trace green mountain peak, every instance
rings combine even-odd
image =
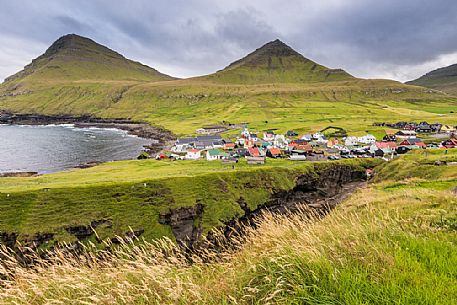
[[[168,80],[173,78],[145,65],[128,59],[116,52],[88,38],[73,34],[69,34],[59,38],[40,56],[35,59],[21,71],[5,79],[5,83],[14,82],[40,81],[59,80],[135,80],[147,81]]]
[[[300,83],[330,81],[352,79],[353,77],[343,70],[339,69],[330,69],[324,66],[318,64],[306,58],[302,55],[280,40],[278,39],[267,43],[246,56],[232,63],[222,70],[210,75],[203,77],[208,79],[220,82],[237,83],[245,83],[249,84],[256,83]]]

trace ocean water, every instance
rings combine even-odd
[[[72,125],[48,125],[44,126],[0,125],[0,173],[8,172],[31,171],[42,173],[56,172],[66,170],[85,163],[96,161],[101,162],[136,158],[141,152],[144,144],[150,144],[150,140],[128,135],[125,131],[114,129],[88,128],[76,128]]]

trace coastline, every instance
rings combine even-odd
[[[154,126],[144,122],[121,118],[114,118],[110,119],[106,118],[100,118],[88,115],[75,116],[71,115],[55,115],[27,114],[18,114],[2,110],[0,110],[0,125],[50,125],[54,124],[59,125],[68,124],[72,124],[76,127],[81,128],[87,128],[91,127],[102,128],[113,128],[127,131],[129,134],[138,136],[144,138],[158,141],[161,143],[176,139],[176,137],[172,132],[160,127]]]
[[[20,114],[0,110],[0,125],[27,125],[31,126],[48,125],[63,125],[70,124],[77,128],[90,128],[113,129],[123,130],[130,135],[137,136],[151,141],[150,144],[143,146],[145,152],[151,155],[158,153],[167,147],[170,143],[176,139],[175,135],[171,132],[162,128],[150,125],[148,123],[119,118],[110,119],[102,118],[86,115],[81,116],[63,115]],[[35,176],[41,174],[34,172],[10,172],[1,174],[0,177],[14,177]],[[94,166],[103,162],[93,162],[78,165],[73,168],[85,168]]]

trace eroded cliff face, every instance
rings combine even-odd
[[[302,208],[311,209],[314,214],[321,215],[325,215],[339,203],[352,194],[353,191],[365,184],[366,178],[365,170],[343,165],[337,165],[301,175],[297,178],[295,186],[291,190],[273,192],[271,198],[255,209],[251,210],[246,203],[246,200],[241,195],[237,201],[244,213],[241,217],[229,221],[219,228],[227,239],[235,235],[241,234],[241,228],[245,225],[255,226],[255,218],[261,215],[265,211],[282,214]],[[172,209],[166,214],[161,215],[160,222],[170,226],[178,244],[191,250],[204,245],[202,242],[203,231],[200,224],[200,220],[205,212],[203,205],[198,204],[194,207],[186,208]],[[211,243],[217,243],[213,237],[212,232],[209,232],[205,238]]]
[[[210,197],[194,196],[194,205],[189,199],[186,207],[170,208],[168,206],[179,206],[181,203],[170,201],[180,199],[176,197],[166,197],[172,195],[170,190],[159,185],[150,192],[143,191],[139,188],[128,196],[138,196],[138,210],[144,209],[144,214],[141,219],[125,219],[133,230],[114,233],[110,236],[107,232],[113,232],[116,225],[116,220],[110,217],[96,218],[89,223],[68,225],[62,224],[63,231],[73,237],[74,242],[64,246],[76,250],[80,249],[80,243],[88,241],[102,243],[95,231],[103,230],[111,243],[115,244],[120,242],[116,236],[131,238],[141,237],[150,233],[158,225],[167,228],[180,246],[190,250],[200,246],[205,246],[204,239],[211,240],[213,236],[210,230],[213,226],[208,226],[208,219],[220,217],[214,214],[214,207],[230,207],[217,200],[230,200],[238,212],[230,214],[225,213],[225,220],[219,219],[218,229],[222,230],[227,237],[237,234],[243,224],[254,225],[254,219],[266,210],[276,213],[284,213],[303,207],[313,209],[318,215],[324,215],[355,189],[363,184],[366,178],[364,167],[342,162],[334,163],[316,163],[299,170],[277,169],[273,168],[260,171],[245,172],[235,175],[228,173],[215,176],[200,183],[213,183],[212,193]],[[32,235],[26,235],[20,232],[0,232],[0,244],[10,248],[16,249],[19,244],[34,250],[45,249],[51,249],[62,246],[57,238],[58,234],[52,231],[39,232]],[[167,208],[156,215],[158,219],[149,219],[146,213],[152,203],[156,204],[159,199],[168,204]],[[258,200],[254,204],[250,195],[262,193],[267,195]],[[281,172],[280,178],[272,179],[275,171]],[[193,198],[182,198],[188,193],[184,192],[180,198],[185,199]],[[213,186],[219,187],[219,193]],[[142,220],[142,224],[135,223]],[[128,197],[129,201],[134,197]]]

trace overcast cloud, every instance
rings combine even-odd
[[[325,0],[251,0],[212,1],[208,0],[131,0],[127,1],[111,0],[0,0],[0,80],[16,72],[46,50],[48,46],[60,36],[70,33],[74,33],[91,38],[121,53],[127,57],[149,65],[164,73],[180,77],[186,77],[211,73],[224,67],[267,42],[279,38],[305,56],[331,68],[341,68],[358,77],[377,78],[389,78],[403,81],[413,79],[435,68],[457,63],[457,2],[453,0]]]

